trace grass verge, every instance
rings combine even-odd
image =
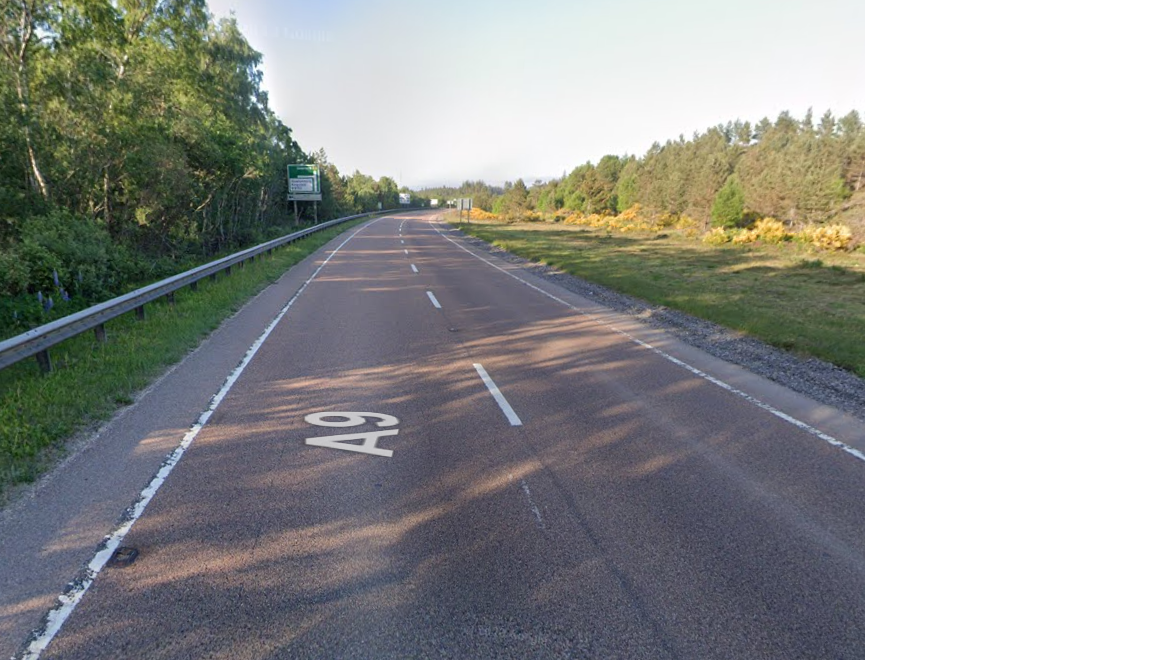
[[[319,232],[248,263],[243,268],[233,267],[231,276],[218,275],[216,281],[202,280],[195,293],[186,287],[176,293],[176,305],[168,305],[163,299],[147,304],[146,319],[139,322],[131,312],[106,323],[107,343],[99,344],[92,333],[85,333],[51,348],[54,371],[43,376],[35,359],[27,359],[0,371],[0,508],[6,504],[13,485],[31,482],[60,457],[66,440],[77,432],[109,418],[117,408],[133,402],[133,396],[201,342],[215,328],[251,298],[293,266],[350,226],[344,224]]]
[[[815,357],[865,376],[865,274],[863,254],[819,251],[812,247],[787,243],[775,245],[706,245],[698,240],[663,234],[616,234],[581,226],[542,222],[510,223],[490,220],[461,223],[449,218],[462,231],[528,259],[553,266],[568,273],[659,305],[664,305],[722,325],[798,355]]]

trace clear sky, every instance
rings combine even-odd
[[[490,183],[551,178],[607,154],[642,154],[653,144],[736,119],[754,121],[787,110],[799,118],[810,106],[818,117],[829,108],[838,117],[855,108],[864,115],[864,0],[584,0],[561,2],[519,0],[371,2],[364,0],[208,0],[209,9],[219,18],[233,12],[250,43],[263,54],[264,85],[272,107],[307,152],[323,148],[344,175],[359,170],[376,178],[385,174],[414,189],[480,178]]]

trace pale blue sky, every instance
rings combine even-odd
[[[264,56],[265,83],[273,108],[306,151],[323,147],[342,172],[390,176],[414,188],[479,179],[498,184],[508,180],[556,177],[582,163],[609,154],[643,154],[650,145],[735,119],[753,121],[787,110],[799,117],[811,106],[817,116],[830,108],[838,117],[855,108],[864,114],[864,0],[714,0],[696,2],[643,0],[557,2],[520,0],[391,2],[339,1],[207,0],[216,17],[234,11],[243,33]]]

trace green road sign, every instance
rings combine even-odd
[[[287,168],[288,182],[288,201],[320,201],[321,197],[319,167],[315,165],[309,164],[289,164]]]

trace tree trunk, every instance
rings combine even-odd
[[[27,66],[33,43],[40,39],[36,35],[36,15],[38,8],[36,2],[19,2],[19,25],[10,25],[6,19],[12,17],[7,9],[0,17],[4,19],[1,26],[5,33],[14,34],[15,40],[10,42],[6,39],[0,42],[0,49],[13,66],[18,104],[19,122],[24,139],[31,187],[46,201],[49,197],[49,190],[44,176],[39,165],[32,133],[32,105],[27,76]]]
[[[33,145],[31,133],[26,114],[23,107],[21,113],[24,117],[25,124],[23,129],[32,178],[36,190],[46,202],[49,198],[49,193],[47,185],[39,167]]]
[[[110,202],[110,191],[109,168],[106,164],[103,170],[103,205],[105,226],[110,235],[114,235],[113,219]]]

